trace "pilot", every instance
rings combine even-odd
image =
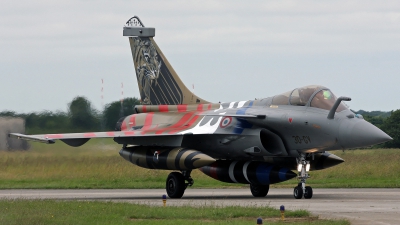
[[[302,105],[306,105],[308,102],[311,96],[315,91],[315,88],[300,88],[299,90],[299,94],[300,102]]]
[[[315,95],[311,103],[311,106],[323,109],[330,110],[332,107],[334,103],[334,98],[332,97],[332,93],[328,90],[321,90]]]

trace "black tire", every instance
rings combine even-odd
[[[185,189],[185,182],[184,178],[182,174],[178,172],[173,172],[169,174],[166,181],[166,191],[169,197],[172,198],[180,198],[183,196]]]
[[[269,189],[269,185],[264,185],[250,184],[250,190],[253,196],[256,197],[265,197],[268,193]]]
[[[304,198],[307,199],[311,199],[313,195],[313,191],[311,187],[310,186],[306,186],[305,189]]]
[[[296,186],[294,189],[294,190],[293,194],[295,199],[301,199],[303,196],[303,190],[301,186]]]

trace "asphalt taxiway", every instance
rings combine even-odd
[[[268,196],[264,198],[254,198],[248,189],[200,189],[188,188],[185,193],[182,199],[167,199],[167,205],[218,205],[225,206],[229,205],[256,206],[269,206],[279,208],[280,205],[284,205],[288,210],[305,209],[309,211],[313,214],[325,218],[344,218],[349,220],[353,224],[400,224],[400,189],[314,189],[314,195],[312,199],[294,199],[292,193],[294,189],[270,189]],[[161,189],[90,189],[78,190],[72,189],[40,190],[14,189],[12,190],[0,190],[0,198],[15,199],[15,198],[32,199],[55,199],[78,200],[95,200],[118,201],[155,205],[162,205],[161,195],[165,194],[165,190]]]

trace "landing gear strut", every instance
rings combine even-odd
[[[304,198],[308,199],[312,198],[313,194],[313,190],[310,186],[306,186],[306,179],[310,177],[308,173],[309,169],[310,169],[310,165],[309,161],[306,161],[306,155],[304,154],[300,154],[300,157],[297,158],[297,162],[298,164],[297,169],[299,173],[298,178],[300,182],[297,184],[299,185],[294,188],[294,190],[293,194],[295,199],[301,199],[304,195]]]
[[[166,182],[166,191],[169,197],[172,198],[180,198],[184,195],[185,190],[188,186],[192,186],[194,182],[192,178],[190,176],[191,170],[187,170],[189,171],[182,171],[182,173],[176,172],[171,172],[168,176]],[[184,182],[187,181],[187,183]]]

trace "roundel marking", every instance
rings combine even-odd
[[[220,127],[223,128],[227,127],[232,121],[232,117],[224,117],[220,123]]]

